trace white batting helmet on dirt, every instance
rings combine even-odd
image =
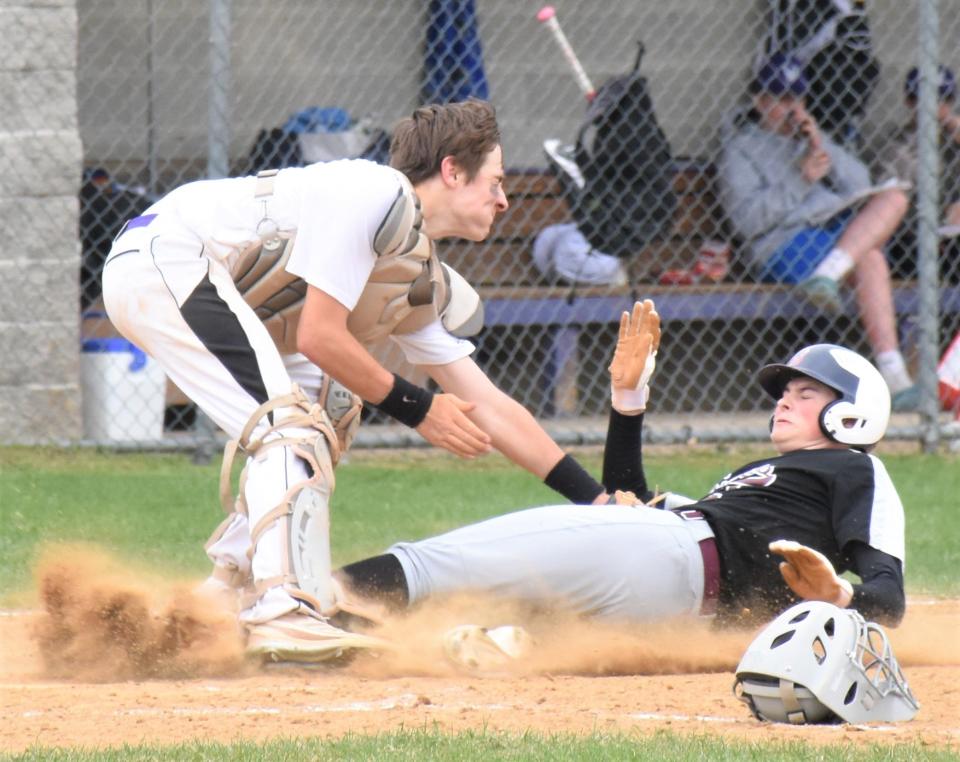
[[[891,403],[889,388],[879,371],[866,359],[852,350],[832,344],[818,344],[801,349],[785,364],[770,364],[761,369],[758,376],[759,383],[775,400],[780,398],[787,383],[798,376],[810,377],[835,390],[839,396],[837,400],[825,406],[820,415],[820,426],[825,435],[834,441],[862,449],[872,447],[884,436],[889,422]]]
[[[864,620],[856,611],[817,601],[807,601],[790,608],[768,625],[749,646],[736,670],[734,693],[758,719],[797,724],[844,721],[854,723],[909,720],[914,717],[919,707],[894,656],[885,632],[879,625]]]

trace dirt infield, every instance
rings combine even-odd
[[[501,624],[517,613],[472,601],[448,601],[442,609],[425,610],[387,625],[382,633],[401,645],[395,652],[361,656],[348,665],[317,670],[260,670],[244,662],[234,623],[188,593],[129,581],[95,561],[49,567],[41,577],[39,592],[47,609],[1,613],[0,622],[0,751],[18,751],[33,745],[100,748],[141,743],[179,743],[191,740],[230,741],[382,732],[404,728],[479,729],[552,733],[604,731],[652,732],[659,729],[712,734],[752,741],[803,739],[815,743],[919,743],[944,748],[960,749],[960,653],[955,640],[960,628],[960,601],[911,600],[904,625],[888,633],[922,709],[915,720],[897,725],[790,727],[757,722],[731,693],[732,671],[753,633],[718,632],[691,624],[617,630],[578,622],[536,621],[531,625],[539,644],[534,656],[497,675],[463,674],[443,660],[439,643],[446,628],[466,622]]]

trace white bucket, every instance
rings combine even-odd
[[[166,387],[166,377],[156,362],[128,340],[120,337],[86,339],[82,342],[81,365],[81,380],[83,391],[83,421],[85,438],[96,441],[131,442],[158,440],[162,438]]]

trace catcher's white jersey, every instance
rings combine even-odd
[[[103,274],[105,305],[112,322],[124,335],[156,359],[170,378],[231,437],[237,436],[251,414],[266,399],[287,393],[295,380],[309,392],[319,387],[320,371],[296,355],[282,356],[252,309],[244,301],[234,284],[234,269],[242,250],[258,240],[257,230],[267,216],[282,231],[297,232],[286,269],[350,308],[356,305],[376,260],[372,241],[400,187],[400,175],[391,168],[361,160],[346,160],[282,170],[276,176],[272,195],[266,200],[255,198],[256,177],[200,181],[177,188],[128,224],[114,243]],[[475,349],[470,342],[451,336],[438,322],[413,333],[393,337],[412,364],[445,364],[469,355]],[[290,376],[294,364],[299,376]]]
[[[371,241],[397,195],[400,185],[399,172],[368,161],[344,160],[279,171],[273,185],[273,194],[267,199],[255,199],[256,177],[249,177],[193,182],[177,188],[147,210],[143,215],[158,214],[158,224],[170,216],[204,243],[204,255],[222,262],[232,274],[240,251],[258,241],[258,230],[267,216],[282,231],[297,231],[287,270],[330,295],[350,310],[355,306],[375,262]]]

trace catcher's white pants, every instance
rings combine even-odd
[[[261,402],[289,392],[294,381],[315,398],[323,373],[301,355],[281,356],[259,318],[241,297],[225,267],[203,255],[202,241],[161,215],[149,224],[123,232],[115,241],[103,273],[104,304],[111,321],[122,334],[156,360],[170,379],[231,438],[237,438]],[[277,447],[250,463],[245,492],[249,521],[240,518],[210,551],[214,562],[249,569],[250,528],[280,503],[288,488],[309,478],[308,466],[284,447]],[[276,525],[263,534],[252,554],[252,570],[255,581],[282,574],[282,539]],[[247,621],[265,621],[297,608],[299,604],[280,588],[274,588],[240,616]]]
[[[397,543],[387,550],[399,559],[407,580],[410,604],[439,593],[481,593],[541,604],[555,604],[578,614],[623,621],[647,621],[700,613],[704,588],[704,567],[698,541],[713,534],[705,521],[689,522],[668,511],[648,507],[555,505],[530,509],[503,515],[415,543]]]

